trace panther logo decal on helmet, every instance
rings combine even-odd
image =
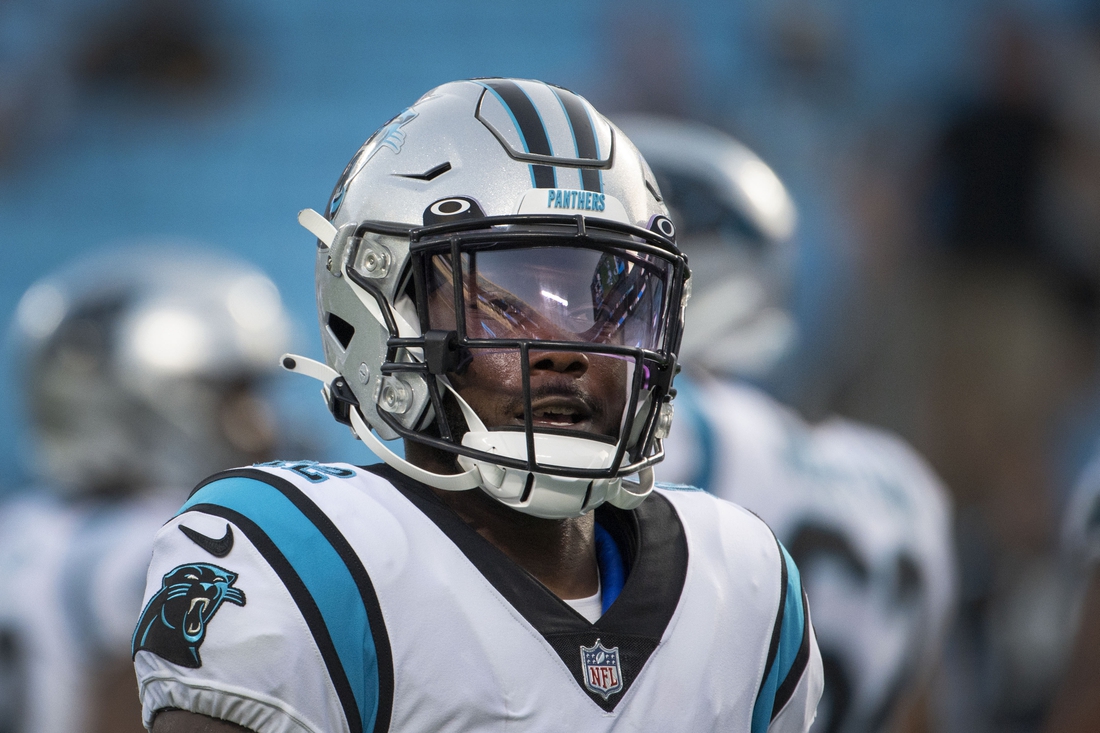
[[[393,118],[368,139],[346,167],[331,196],[326,212],[329,217],[335,216],[341,205],[349,182],[369,161],[382,147],[388,148],[395,154],[399,154],[405,142],[405,134],[401,129],[418,115],[415,111],[408,109]]]

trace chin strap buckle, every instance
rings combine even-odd
[[[348,426],[352,426],[350,414],[351,410],[359,407],[359,402],[351,390],[345,379],[341,376],[328,385],[325,391],[325,399],[330,411],[338,422]]]

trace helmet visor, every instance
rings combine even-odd
[[[574,246],[535,246],[518,248],[481,248],[461,254],[461,289],[466,336],[471,339],[532,340],[594,343],[657,350],[662,344],[666,296],[673,265],[662,258],[623,249],[591,249]],[[429,318],[432,329],[453,329],[457,327],[453,263],[451,254],[432,255],[428,268]]]

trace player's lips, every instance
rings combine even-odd
[[[590,428],[594,412],[593,408],[584,400],[578,397],[570,397],[558,395],[536,399],[532,401],[532,418],[534,426],[561,428]],[[521,424],[525,418],[521,411],[516,417]]]

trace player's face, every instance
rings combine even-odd
[[[590,433],[617,440],[626,397],[628,364],[620,359],[606,355],[566,351],[532,351],[529,355],[532,420],[534,429],[561,429]],[[525,422],[522,378],[518,351],[486,351],[474,350],[472,363],[463,375],[451,375],[452,385],[479,415],[487,427],[523,427]]]
[[[659,300],[664,284],[664,270],[636,257],[611,255],[593,250],[545,247],[477,253],[463,256],[462,269],[465,330],[469,338],[484,341],[517,340],[592,344],[591,350],[531,349],[527,357],[530,379],[532,425],[535,429],[578,431],[617,440],[634,368],[634,357],[598,352],[602,346],[653,347],[653,324],[659,321]],[[473,360],[465,374],[450,376],[453,385],[489,428],[525,426],[525,405],[520,350],[513,346],[480,346],[471,349]],[[428,299],[432,328],[456,329],[453,278],[448,256],[433,259],[434,286]]]

